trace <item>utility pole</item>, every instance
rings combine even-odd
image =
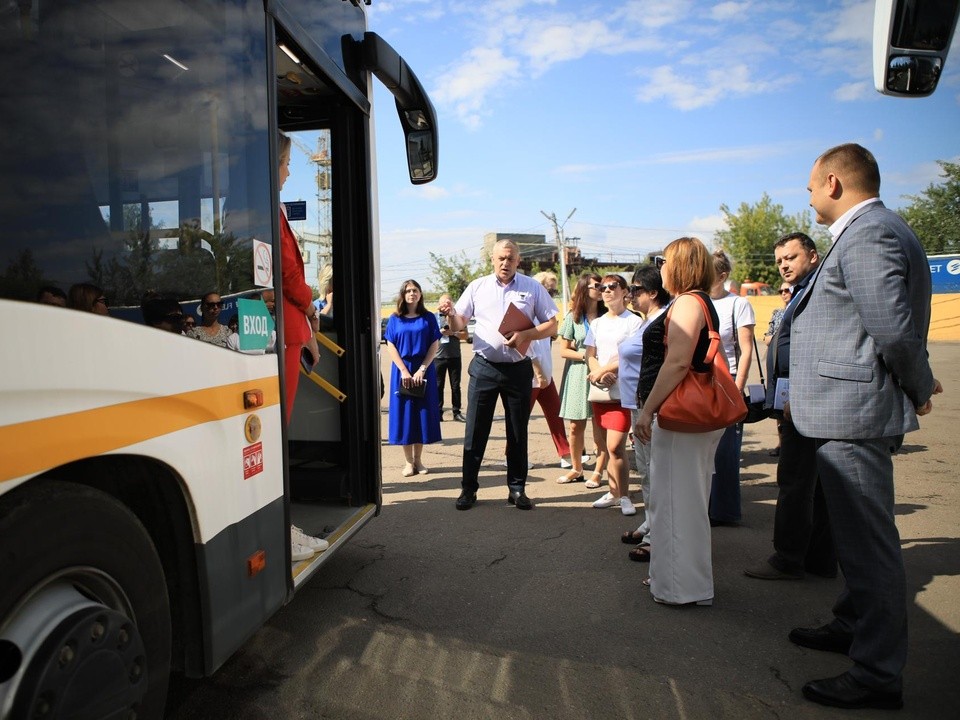
[[[563,230],[566,223],[576,211],[576,207],[574,207],[563,222],[558,224],[555,213],[548,214],[541,210],[540,213],[552,223],[555,233],[555,240],[557,247],[560,260],[563,306],[564,312],[569,305],[570,297],[566,265],[565,250],[563,236]]]

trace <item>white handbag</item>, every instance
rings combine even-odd
[[[599,403],[612,403],[619,402],[620,398],[618,382],[608,386],[598,384],[591,382],[588,391],[588,401]]]

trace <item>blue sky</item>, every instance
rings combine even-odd
[[[910,100],[880,96],[872,87],[873,0],[750,0],[727,2],[700,0],[373,0],[368,23],[406,58],[435,102],[440,130],[439,178],[419,188],[408,183],[401,134],[391,96],[381,86],[376,95],[382,294],[392,298],[402,280],[411,277],[430,287],[429,252],[477,258],[485,232],[553,233],[540,211],[555,212],[560,221],[576,208],[564,231],[577,238],[584,255],[604,257],[646,253],[685,233],[710,241],[722,224],[721,204],[756,203],[765,192],[789,214],[807,209],[806,185],[813,159],[829,146],[853,140],[876,154],[883,179],[882,198],[894,208],[938,179],[937,159],[960,161],[960,44],[955,40],[940,87],[932,98]]]

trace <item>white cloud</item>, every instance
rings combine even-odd
[[[880,128],[876,128],[873,133],[873,139],[878,142],[882,141],[884,137],[884,131]]]
[[[898,172],[883,173],[883,163],[881,163],[881,173],[884,186],[892,185],[899,189],[897,193],[916,194],[924,190],[931,184],[942,184],[944,180],[943,171],[935,160],[914,165]],[[951,158],[941,158],[949,162],[958,162],[958,157]]]
[[[730,20],[742,19],[750,8],[752,3],[748,2],[722,2],[712,7],[708,15],[714,20],[720,22],[724,22]]]
[[[529,29],[522,47],[523,51],[541,72],[553,64],[582,57],[592,51],[609,47],[614,34],[604,23],[594,20],[575,24],[554,24],[546,26],[537,25]]]
[[[423,186],[419,186],[415,189],[411,188],[405,190],[408,192],[414,192],[419,196],[429,201],[445,199],[450,197],[451,192],[444,187],[432,183]]]
[[[792,141],[787,143],[750,146],[736,146],[725,148],[692,149],[692,150],[654,155],[648,160],[652,164],[696,164],[709,163],[752,162],[782,155],[786,155],[795,150],[798,143]]]
[[[828,42],[842,44],[856,43],[862,45],[870,45],[872,41],[875,0],[859,0],[837,11],[830,10],[830,29],[825,37]]]
[[[707,163],[751,163],[789,154],[795,152],[798,148],[805,149],[805,145],[800,141],[751,146],[734,146],[726,148],[708,148],[656,154],[639,159],[630,159],[607,163],[564,164],[554,168],[553,173],[558,175],[581,176],[592,175],[609,176],[612,172],[644,166],[667,165],[695,165]]]
[[[691,230],[697,233],[712,235],[718,231],[727,229],[727,225],[725,217],[722,213],[703,217],[694,216],[689,222],[689,226]]]
[[[500,49],[477,47],[465,54],[455,65],[440,76],[437,86],[431,94],[437,104],[451,108],[456,116],[469,128],[474,129],[479,126],[482,117],[487,114],[485,107],[488,94],[494,92],[496,88],[517,78],[519,65],[517,60],[505,57]]]
[[[844,102],[857,101],[872,98],[873,90],[872,83],[864,82],[853,82],[841,86],[833,92],[833,98],[840,102]]]
[[[646,82],[637,93],[637,99],[644,103],[664,99],[679,110],[692,110],[712,105],[731,97],[742,97],[766,93],[779,89],[795,82],[795,78],[789,76],[760,80],[752,78],[750,69],[745,63],[717,69],[709,70],[694,77],[680,77],[671,66],[661,66],[650,71],[640,71],[646,78]]]
[[[686,18],[693,8],[693,0],[629,0],[613,14],[618,18],[647,29],[656,29],[675,24]]]

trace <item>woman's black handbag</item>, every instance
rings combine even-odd
[[[754,351],[760,375],[760,384],[763,388],[764,392],[764,399],[751,403],[749,394],[745,394],[745,402],[747,406],[747,414],[743,422],[746,423],[755,423],[770,417],[770,410],[764,408],[766,396],[766,388],[762,365],[759,356],[759,352],[755,335],[753,339],[754,347]]]
[[[747,407],[747,414],[742,423],[755,423],[765,419],[771,417],[770,410],[764,408],[766,392],[766,387],[762,364],[759,357],[758,345],[754,334],[753,336],[754,354],[758,367],[760,378],[760,384],[763,389],[765,399],[751,403],[749,393],[745,393],[744,400]],[[733,333],[735,348],[735,354],[738,364],[741,355],[735,318],[736,308],[736,300],[733,305],[733,313],[732,317]]]
[[[418,385],[405,386],[401,383],[398,389],[399,395],[420,398],[425,397],[426,386],[425,382]]]

